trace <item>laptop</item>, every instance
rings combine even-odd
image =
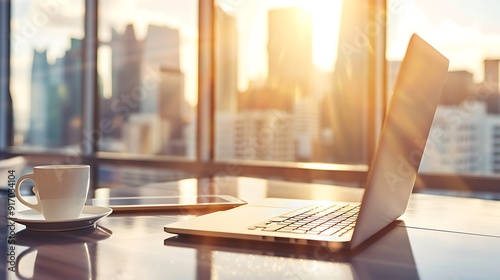
[[[268,198],[229,210],[217,212],[170,224],[163,226],[166,232],[182,235],[188,235],[240,239],[299,244],[326,246],[331,250],[354,249],[366,240],[392,223],[405,212],[413,188],[428,136],[446,77],[449,63],[448,59],[417,35],[413,34],[409,42],[405,56],[401,63],[398,76],[377,146],[366,178],[364,194],[361,203],[354,203],[273,198]]]

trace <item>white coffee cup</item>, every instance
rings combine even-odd
[[[16,183],[15,193],[18,200],[25,205],[37,211],[43,215],[46,220],[62,220],[78,218],[82,211],[86,201],[89,187],[90,175],[90,166],[86,165],[49,165],[45,166],[37,166],[33,168],[33,173],[22,176]],[[35,204],[27,202],[20,194],[20,184],[27,179],[31,179],[34,183],[33,191],[36,195],[37,203]]]

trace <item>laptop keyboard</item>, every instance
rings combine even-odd
[[[360,206],[357,204],[326,204],[324,205],[315,205],[310,207],[304,208],[278,216],[261,223],[251,226],[247,229],[254,230],[260,229],[263,231],[286,232],[286,233],[309,234],[329,236],[335,235],[341,236],[354,228],[357,218]]]

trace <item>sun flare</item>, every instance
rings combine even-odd
[[[285,6],[292,6],[301,7],[311,15],[312,20],[313,56],[313,61],[315,66],[322,70],[331,71],[336,58],[341,16],[342,0],[296,0],[294,1],[279,1]]]

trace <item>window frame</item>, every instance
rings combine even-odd
[[[367,164],[353,165],[322,163],[244,161],[244,160],[221,161],[216,160],[214,151],[215,115],[215,94],[213,82],[214,74],[214,0],[199,0],[198,19],[198,95],[196,137],[196,156],[194,160],[181,157],[163,156],[133,155],[98,151],[98,133],[91,133],[99,129],[99,102],[97,86],[98,4],[99,0],[86,0],[85,5],[84,25],[85,31],[84,42],[83,87],[82,130],[92,137],[90,146],[82,142],[80,154],[76,155],[81,162],[92,165],[93,171],[92,187],[96,188],[99,182],[98,171],[99,165],[152,167],[185,171],[197,178],[220,176],[247,176],[279,179],[306,182],[324,182],[362,187],[368,168]],[[386,20],[381,27],[382,32],[369,36],[370,42],[375,48],[374,55],[370,55],[369,64],[369,109],[367,122],[368,138],[366,144],[369,155],[373,155],[379,131],[387,104],[386,81],[387,75],[385,62],[386,30]],[[440,190],[492,192],[499,192],[498,183],[500,176],[478,176],[459,174],[419,174],[416,185],[416,190],[429,189]],[[70,155],[56,150],[36,150],[20,147],[9,147],[6,140],[13,135],[6,133],[0,133],[0,157],[25,156],[32,161],[65,162]],[[9,93],[10,73],[10,36],[1,36],[0,41],[0,104],[5,104]],[[10,34],[11,0],[0,0],[0,34]],[[386,13],[386,0],[367,0],[373,11],[368,20],[376,20],[373,16]],[[7,131],[7,112],[4,108],[0,112],[0,131]]]
[[[5,154],[9,138],[10,137],[7,125],[8,112],[4,104],[7,104],[9,89],[10,67],[10,36],[0,36],[0,132],[6,132],[4,133],[0,133],[0,151]],[[10,26],[11,10],[10,1],[0,0],[0,34],[10,34]]]

